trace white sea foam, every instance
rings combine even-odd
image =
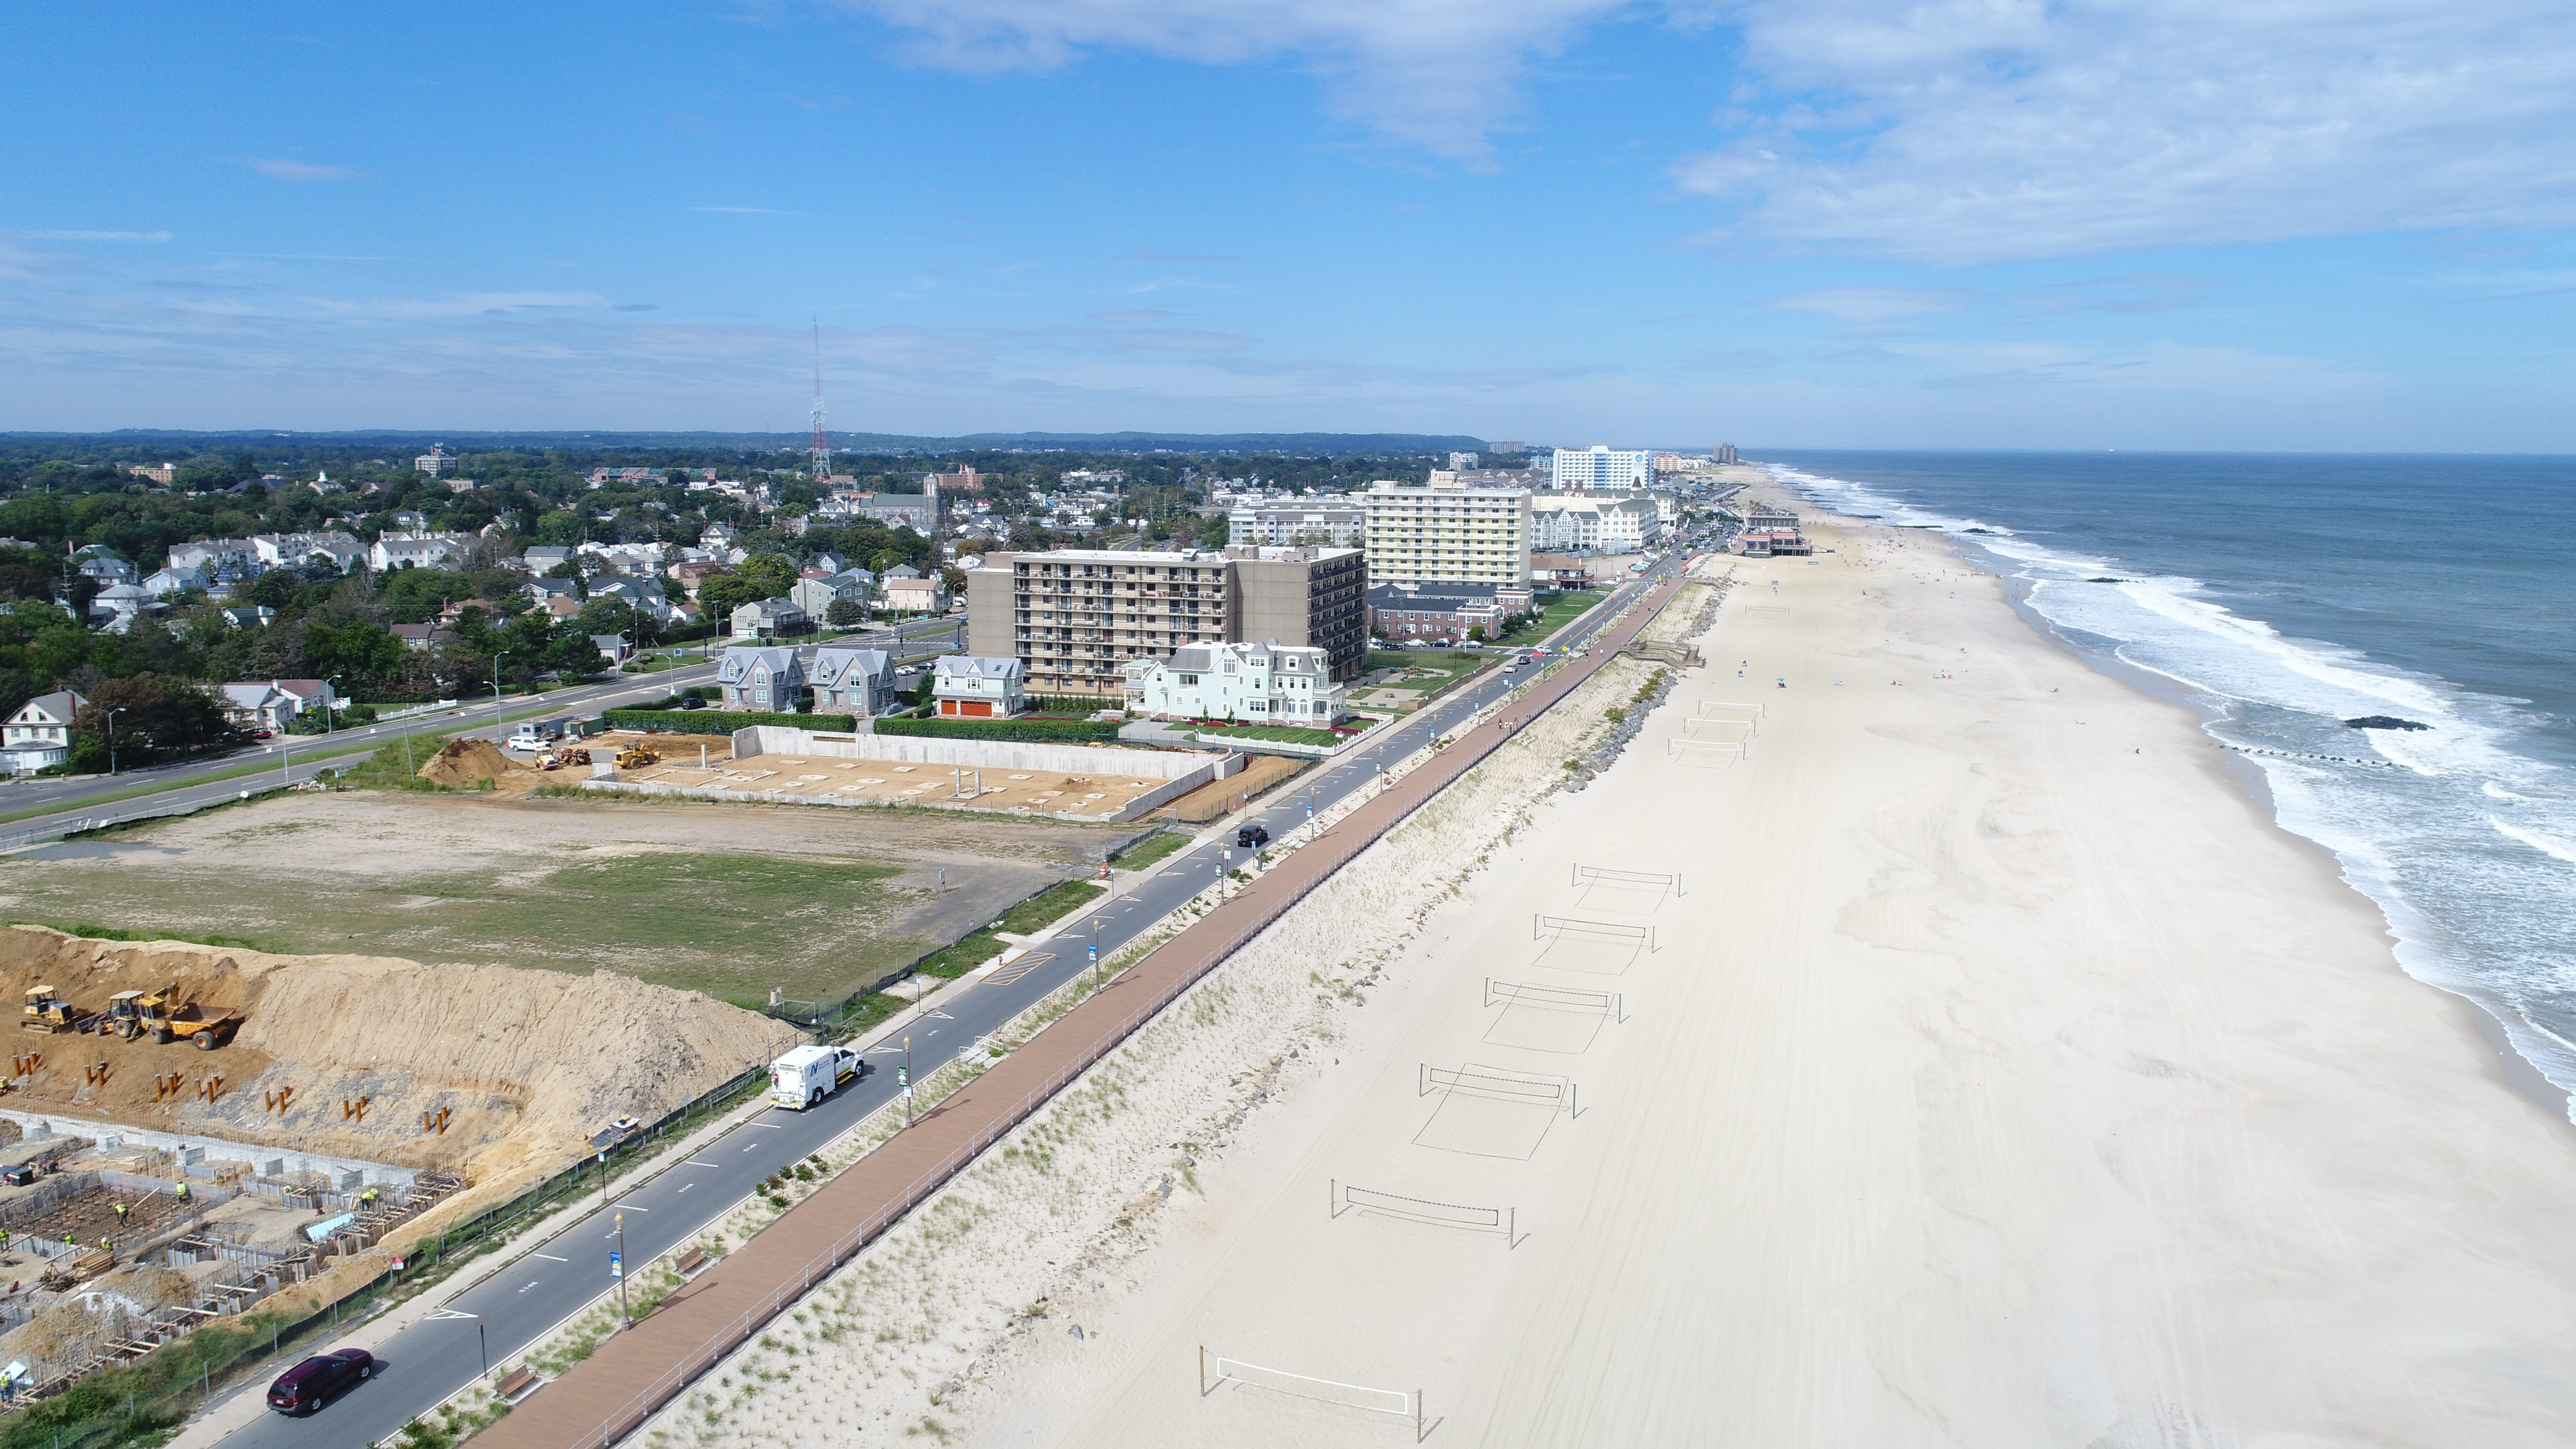
[[[2537,723],[2514,702],[2480,695],[2434,676],[2398,668],[2332,642],[2290,637],[2211,598],[2205,583],[2060,549],[1995,523],[1939,513],[1864,485],[1772,465],[1781,483],[1841,513],[1875,514],[1891,524],[1940,530],[2023,586],[2031,608],[2072,639],[2108,648],[2123,663],[2173,680],[2202,700],[2211,736],[2242,748],[2282,752],[2249,756],[2265,773],[2280,823],[2334,853],[2348,882],[2377,902],[2390,924],[2400,964],[2418,978],[2471,997],[2497,1017],[2516,1048],[2563,1090],[2576,1087],[2576,916],[2565,867],[2576,862],[2576,773],[2529,748]],[[2391,713],[2430,727],[2421,731],[2350,729],[2345,719]],[[2318,761],[2316,756],[2376,756],[2403,769],[2369,769]]]
[[[2502,834],[2571,865],[2576,865],[2576,843],[2554,837],[2543,832],[2516,827],[2490,815],[2489,822]]]

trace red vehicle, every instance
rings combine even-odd
[[[346,1389],[372,1376],[374,1366],[371,1353],[358,1349],[345,1349],[332,1354],[307,1358],[281,1374],[273,1383],[265,1399],[269,1407],[290,1416],[314,1412]]]

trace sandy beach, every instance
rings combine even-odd
[[[2457,1004],[2398,971],[2380,917],[2317,850],[2277,829],[2188,713],[2106,677],[2014,615],[1998,580],[1965,569],[1933,535],[1814,518],[1815,559],[1745,560],[1691,670],[1605,774],[1529,807],[1369,970],[1366,1008],[1298,1026],[1296,1068],[1268,1061],[1259,1102],[1196,1151],[1163,1212],[1128,1212],[1086,1248],[1049,1237],[1047,1299],[1022,1305],[1027,1275],[1002,1272],[994,1318],[951,1344],[970,1365],[931,1400],[976,1445],[1398,1444],[1418,1391],[1432,1442],[1469,1445],[2538,1446],[2576,1438],[2574,1137],[2560,1112],[2516,1092]],[[1206,1061],[1127,1090],[1211,1095]],[[1577,881],[1577,866],[1679,877],[1678,883]],[[809,1440],[773,1419],[732,1442]],[[1201,1349],[1237,1362],[1203,1392]],[[1384,922],[1352,916],[1348,938],[1366,943]]]

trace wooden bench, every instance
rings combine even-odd
[[[496,1387],[496,1393],[501,1400],[515,1405],[543,1382],[524,1364],[506,1372]]]
[[[684,1277],[692,1274],[709,1263],[711,1259],[703,1250],[692,1247],[677,1260],[674,1267]]]

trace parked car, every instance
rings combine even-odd
[[[1271,838],[1265,826],[1257,824],[1249,824],[1239,828],[1236,841],[1238,848],[1250,849],[1267,844]]]
[[[705,707],[705,701],[702,697],[695,695],[685,695],[681,700],[679,707],[682,711],[699,709]]]
[[[306,1358],[280,1375],[273,1383],[267,1395],[268,1406],[284,1414],[296,1415],[314,1412],[348,1388],[372,1376],[374,1365],[371,1353],[358,1349],[346,1349],[331,1354]]]

